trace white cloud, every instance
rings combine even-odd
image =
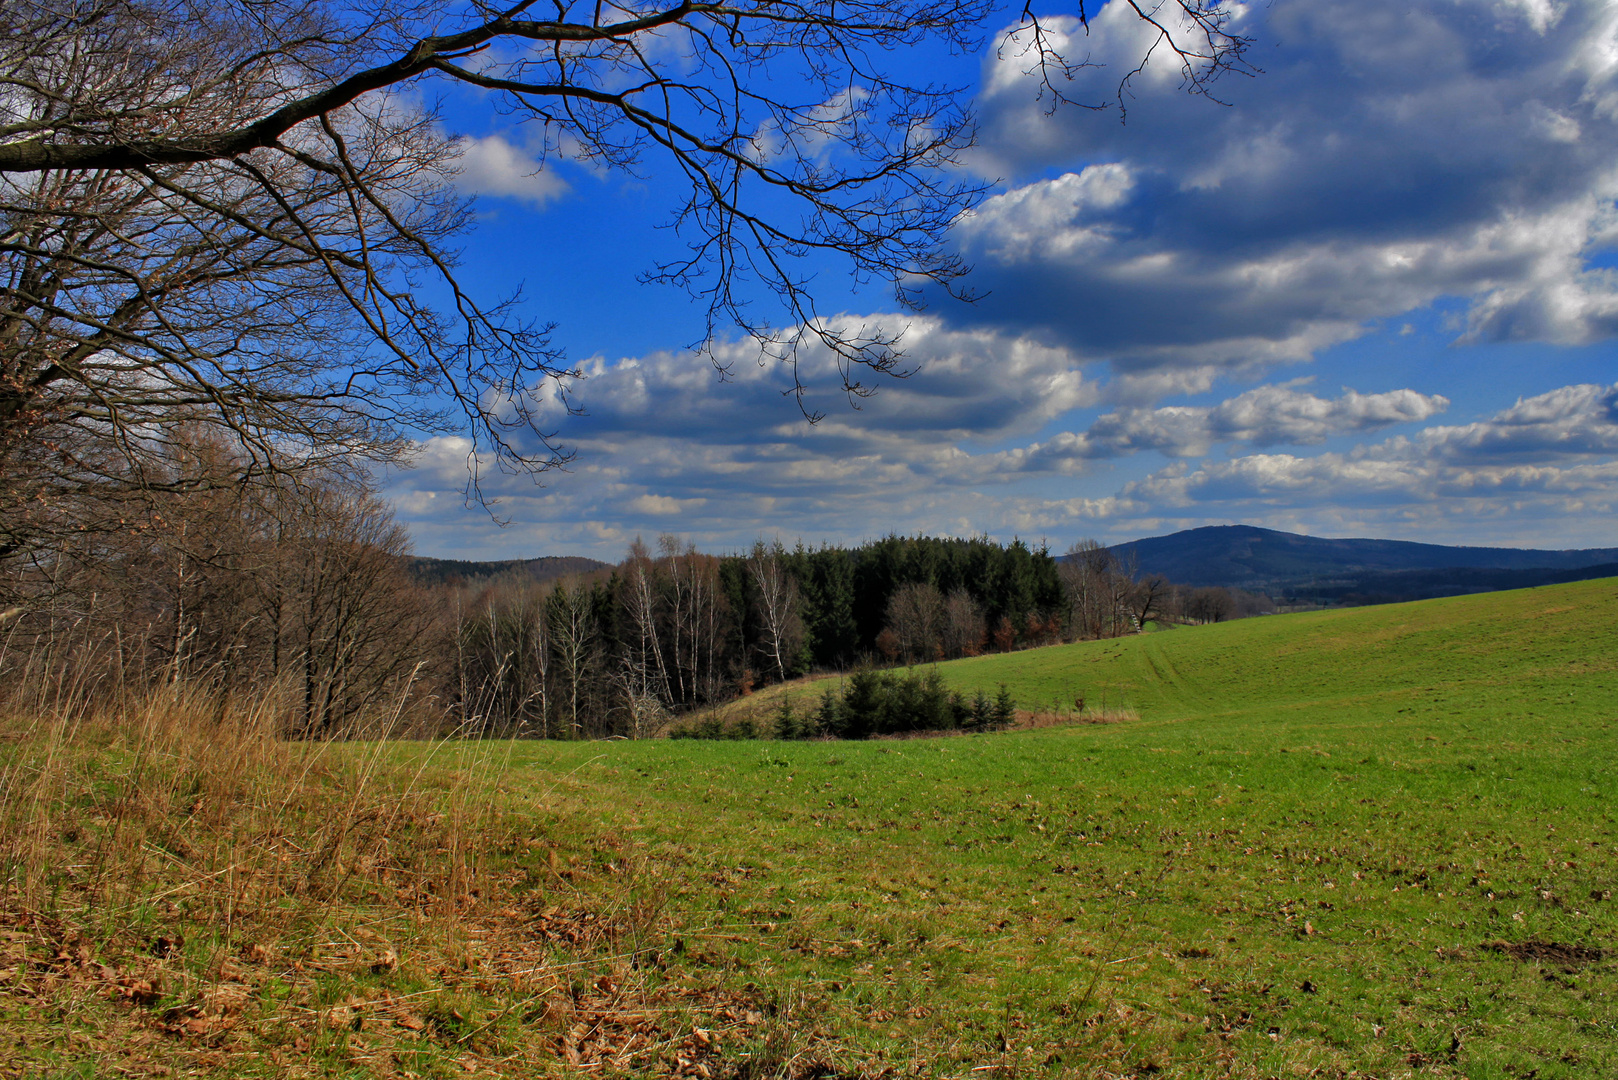
[[[973,308],[940,307],[961,324],[1021,327],[1127,372],[1206,367],[1242,371],[1309,359],[1322,348],[1360,336],[1369,324],[1454,296],[1469,304],[1463,341],[1528,340],[1573,344],[1604,340],[1618,332],[1618,276],[1589,266],[1591,255],[1618,245],[1618,6],[1594,0],[1468,0],[1451,4],[1294,0],[1281,6],[1236,5],[1234,30],[1253,35],[1262,75],[1220,82],[1231,108],[1184,98],[1176,65],[1159,56],[1133,84],[1127,124],[1106,123],[1082,109],[1048,110],[1049,100],[1014,41],[987,60],[981,102],[983,140],[975,166],[986,175],[1024,178],[959,222],[955,236],[988,297]],[[1053,28],[1092,62],[1064,92],[1076,100],[1102,100],[1144,45],[1143,28],[1128,5],[1108,4],[1092,21],[1089,34],[1060,19]]]
[[[620,537],[676,529],[711,547],[738,546],[761,532],[849,541],[894,530],[1048,534],[1065,544],[1077,529],[1115,532],[1158,516],[1218,504],[1272,505],[1284,496],[1308,505],[1326,492],[1382,491],[1395,501],[1421,489],[1425,459],[1488,450],[1510,435],[1518,447],[1576,446],[1568,432],[1584,431],[1583,452],[1605,446],[1597,428],[1617,391],[1581,387],[1520,403],[1484,423],[1425,429],[1383,443],[1381,455],[1348,451],[1308,458],[1280,452],[1170,467],[1107,496],[1053,497],[1076,478],[1103,479],[1113,463],[1144,451],[1201,456],[1217,445],[1302,446],[1397,425],[1417,426],[1448,407],[1444,397],[1402,390],[1318,396],[1296,383],[1260,386],[1211,405],[1114,408],[1081,430],[1038,434],[1055,420],[1109,401],[1111,388],[1079,377],[1071,355],[1017,338],[948,330],[929,318],[911,322],[906,343],[921,369],[914,377],[890,385],[858,411],[840,407],[815,427],[805,423],[788,395],[785,372],[756,364],[749,347],[736,343],[718,350],[733,376],[721,385],[709,361],[688,353],[664,353],[612,363],[592,361],[575,393],[586,413],[571,430],[579,458],[554,487],[540,491],[494,472],[485,478],[485,491],[500,498],[495,512],[524,524],[497,542],[509,548],[522,536],[546,536],[531,552],[573,550],[615,557]],[[468,443],[443,437],[426,444],[419,469],[396,484],[399,507],[424,545],[471,544],[457,494],[465,481]],[[802,356],[805,376],[824,376],[831,359],[810,349]]]
[[[424,445],[417,469],[398,478],[389,490],[424,550],[512,550],[522,536],[544,535],[543,550],[574,550],[616,557],[615,540],[602,527],[628,535],[674,528],[712,544],[739,543],[765,532],[858,539],[866,528],[908,527],[908,523],[973,520],[993,501],[961,490],[963,479],[985,472],[983,444],[1026,438],[1056,417],[1099,402],[1101,389],[1079,374],[1074,356],[1029,340],[981,330],[951,331],[926,316],[886,326],[906,329],[902,347],[921,370],[853,408],[835,392],[835,361],[822,346],[806,342],[799,355],[799,371],[815,388],[805,403],[828,414],[819,425],[809,426],[788,392],[791,378],[780,366],[759,364],[757,346],[736,341],[713,350],[729,374],[723,383],[711,361],[688,352],[661,352],[611,363],[599,358],[586,363],[572,393],[585,415],[568,420],[567,435],[578,458],[548,489],[536,490],[527,481],[485,469],[484,492],[499,499],[494,513],[522,524],[502,536],[479,539],[456,495],[465,483],[469,446],[463,438],[437,438]],[[851,325],[889,319],[848,317]]]
[[[687,499],[683,500],[659,495],[646,494],[631,500],[628,504],[629,509],[638,513],[657,517],[672,516],[688,513],[702,506],[708,500],[704,499]]]
[[[1579,384],[1526,399],[1486,419],[1465,425],[1441,426],[1350,450],[1307,457],[1288,453],[1263,453],[1197,463],[1176,463],[1122,489],[1117,496],[1119,512],[1159,519],[1267,521],[1279,515],[1292,520],[1378,522],[1383,535],[1414,532],[1427,538],[1473,543],[1508,543],[1514,532],[1541,546],[1611,546],[1610,524],[1603,519],[1618,503],[1618,388]],[[1474,521],[1470,536],[1464,523]]]
[[[1586,384],[1566,387],[1523,400],[1485,421],[1465,425],[1429,428],[1408,445],[1426,457],[1462,464],[1487,465],[1504,462],[1516,464],[1618,454],[1618,385],[1610,387]]]
[[[570,186],[556,172],[496,133],[482,138],[462,137],[454,141],[459,150],[457,188],[465,193],[515,199],[539,207],[567,193]]]
[[[661,352],[611,363],[599,357],[580,366],[585,377],[573,389],[590,416],[576,425],[591,440],[606,437],[704,439],[717,446],[737,445],[749,452],[768,453],[771,446],[810,441],[840,450],[889,440],[930,442],[1001,438],[1031,431],[1062,414],[1098,402],[1100,389],[1080,372],[1080,359],[1067,350],[1046,346],[1028,337],[982,329],[949,330],[934,316],[837,316],[835,323],[900,333],[905,362],[920,370],[916,377],[885,382],[879,394],[857,402],[857,412],[840,392],[836,358],[816,340],[806,336],[798,352],[798,371],[810,389],[804,408],[825,413],[829,419],[810,429],[785,395],[791,385],[784,371],[770,362],[760,363],[759,347],[747,340],[715,345],[712,359],[725,370],[723,386],[713,363],[687,352]]]
[[[1205,454],[1215,443],[1247,443],[1259,446],[1317,444],[1334,435],[1360,433],[1396,424],[1422,421],[1449,407],[1446,397],[1425,395],[1406,389],[1367,395],[1346,388],[1341,398],[1324,399],[1289,385],[1260,386],[1212,407],[1175,407],[1125,410],[1102,417],[1087,432],[1087,441],[1097,454],[1111,456],[1149,448],[1180,457]]]
[[[1009,450],[972,457],[956,465],[956,471],[980,479],[1042,473],[1078,474],[1087,471],[1089,462],[1151,451],[1177,457],[1202,456],[1218,444],[1309,445],[1321,443],[1331,436],[1365,433],[1392,425],[1422,421],[1448,408],[1448,400],[1438,395],[1424,395],[1408,389],[1365,395],[1346,388],[1338,399],[1324,399],[1298,389],[1295,385],[1263,385],[1214,406],[1171,406],[1153,409],[1127,408],[1100,416],[1084,432],[1061,432],[1041,442]]]
[[[586,362],[576,399],[589,412],[566,420],[562,435],[580,452],[572,473],[542,492],[492,476],[502,512],[520,523],[479,542],[616,557],[626,536],[675,528],[711,548],[763,534],[853,540],[892,529],[1113,538],[1234,519],[1321,533],[1407,536],[1430,540],[1506,543],[1611,543],[1607,516],[1618,502],[1618,387],[1569,386],[1471,420],[1442,394],[1366,385],[1351,361],[1319,379],[1344,390],[1311,392],[1299,380],[1250,385],[1387,323],[1388,347],[1418,351],[1423,306],[1444,303],[1459,344],[1537,341],[1572,346],[1618,335],[1618,273],[1600,266],[1618,245],[1618,5],[1595,0],[1393,0],[1234,5],[1237,32],[1254,34],[1263,75],[1220,87],[1232,107],[1184,99],[1177,64],[1156,59],[1132,84],[1127,125],[1079,109],[1049,115],[1014,41],[985,63],[981,147],[971,163],[1012,185],[963,218],[953,230],[961,252],[977,266],[969,284],[988,294],[976,306],[941,299],[924,317],[875,315],[865,321],[905,337],[919,371],[853,408],[837,391],[835,359],[811,343],[800,354],[807,406],[828,416],[809,428],[795,407],[784,372],[736,342],[713,351],[730,372],[721,386],[712,365],[683,351]],[[427,448],[422,469],[399,488],[401,508],[427,547],[469,550],[459,496],[468,446],[440,439]],[[1104,4],[1087,34],[1071,19],[1052,28],[1098,66],[1082,70],[1067,95],[1097,101],[1113,90],[1148,33],[1126,4]],[[467,188],[537,202],[556,198],[566,185],[499,137],[467,143]],[[1459,401],[1510,401],[1504,386],[1446,391]],[[1201,396],[1232,382],[1251,387],[1216,401]]]

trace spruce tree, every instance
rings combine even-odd
[[[975,693],[970,708],[968,726],[976,730],[983,730],[989,727],[993,718],[993,704],[984,690],[980,687]]]
[[[819,708],[810,722],[814,729],[807,733],[807,738],[819,735],[842,737],[845,729],[844,711],[841,698],[834,688],[829,685],[824,690]]]
[[[843,738],[863,739],[883,729],[887,681],[880,672],[869,669],[862,669],[854,673],[850,678],[843,696],[842,709],[843,728],[840,733]]]
[[[783,694],[773,720],[772,727],[774,738],[784,740],[795,740],[802,737],[801,725],[794,711],[789,697]]]
[[[997,729],[1009,728],[1015,722],[1016,716],[1015,704],[1005,683],[1001,683],[991,713],[991,726]]]

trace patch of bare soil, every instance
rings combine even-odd
[[[1517,943],[1499,941],[1484,943],[1481,947],[1487,951],[1503,954],[1521,962],[1535,961],[1571,967],[1601,961],[1606,954],[1602,949],[1594,947],[1533,940]]]

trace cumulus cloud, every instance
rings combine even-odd
[[[1414,434],[1313,455],[1285,452],[1249,453],[1226,459],[1176,461],[1105,496],[1047,497],[1013,494],[998,500],[998,512],[1026,535],[1093,535],[1116,541],[1209,524],[1246,523],[1320,535],[1397,537],[1441,543],[1555,548],[1612,546],[1612,516],[1618,505],[1618,386],[1568,386],[1526,399],[1472,424],[1432,426]]]
[[[673,528],[713,542],[738,543],[756,533],[793,532],[858,539],[873,521],[879,530],[914,523],[972,533],[981,529],[968,509],[985,503],[958,489],[984,447],[997,441],[1025,439],[1051,420],[1100,401],[1101,388],[1081,374],[1072,354],[1022,338],[986,330],[949,330],[934,318],[844,317],[843,322],[903,333],[902,347],[919,372],[852,406],[836,394],[836,359],[810,340],[799,351],[798,372],[813,388],[803,405],[828,414],[818,425],[808,425],[793,396],[790,374],[775,363],[760,363],[757,345],[740,341],[718,345],[710,359],[685,351],[668,351],[611,362],[598,358],[582,364],[571,397],[585,412],[565,422],[576,460],[549,488],[537,491],[526,481],[485,470],[482,489],[498,499],[494,514],[546,532],[552,546],[570,541],[578,551],[611,552],[624,534]],[[424,548],[473,544],[457,492],[465,483],[470,446],[460,438],[437,438],[425,444],[416,469],[399,477],[393,487],[396,503]],[[475,541],[509,551],[519,533]]]
[[[810,390],[803,403],[806,411],[826,413],[828,419],[813,427],[804,426],[802,413],[785,397],[792,385],[778,365],[762,359],[757,344],[744,340],[714,345],[712,362],[685,351],[663,351],[610,363],[599,357],[580,366],[584,377],[575,390],[589,415],[576,426],[586,437],[704,439],[715,445],[735,445],[747,453],[769,454],[771,445],[806,441],[841,450],[855,445],[874,446],[886,440],[940,442],[1004,437],[1030,432],[1067,411],[1097,403],[1101,390],[1081,372],[1079,359],[1067,350],[1046,346],[1026,336],[989,329],[949,329],[935,317],[839,316],[834,322],[885,334],[900,333],[905,361],[920,373],[911,378],[888,381],[876,396],[851,403],[840,394],[836,357],[812,338],[806,337],[798,352],[798,372]]]
[[[1465,340],[1596,341],[1618,332],[1618,278],[1590,264],[1590,256],[1618,242],[1618,8],[1591,0],[1549,5],[1532,0],[1420,4],[1295,0],[1283,5],[1236,5],[1236,30],[1253,35],[1262,75],[1220,84],[1233,108],[1184,98],[1175,65],[1154,61],[1132,85],[1127,124],[1103,123],[1080,109],[1050,114],[1017,48],[1003,48],[988,59],[981,104],[983,140],[976,166],[987,175],[1013,178],[1014,186],[957,223],[956,238],[988,296],[975,307],[947,309],[964,324],[1016,325],[1128,371],[1207,367],[1238,370],[1300,360],[1364,332],[1367,325],[1449,296],[1469,304]],[[1077,100],[1102,99],[1144,46],[1144,29],[1127,5],[1108,4],[1083,36],[1077,25],[1055,24],[1092,63],[1064,93]]]
[[[1325,399],[1288,385],[1260,386],[1212,407],[1174,407],[1124,410],[1101,417],[1086,433],[1085,442],[1097,456],[1116,456],[1149,448],[1180,457],[1204,455],[1216,443],[1247,443],[1259,446],[1317,444],[1334,435],[1362,433],[1393,425],[1425,420],[1448,407],[1448,400],[1440,395],[1425,395],[1406,389],[1367,395],[1348,389],[1337,399]]]
[[[536,491],[523,481],[486,473],[483,490],[499,498],[495,511],[551,538],[545,550],[559,550],[568,536],[575,549],[613,555],[625,536],[676,529],[711,545],[738,545],[759,532],[853,540],[891,530],[1001,534],[1044,526],[1065,532],[1074,522],[1050,518],[1028,486],[1056,488],[1135,453],[1202,454],[1215,444],[1305,445],[1400,424],[1415,426],[1447,407],[1445,399],[1408,390],[1318,396],[1296,383],[1258,387],[1214,405],[1112,409],[1080,429],[1041,436],[1041,430],[1106,406],[1110,388],[1081,376],[1070,353],[982,330],[952,331],[930,317],[911,321],[903,343],[920,370],[852,410],[845,405],[811,427],[796,408],[785,371],[756,363],[756,349],[737,343],[717,350],[731,373],[724,383],[705,357],[673,352],[585,365],[573,398],[586,412],[569,426],[578,456],[569,473],[548,490]],[[398,505],[424,544],[469,543],[456,493],[464,483],[470,445],[442,437],[426,444],[418,470],[400,479]],[[824,387],[834,360],[806,347],[799,372]],[[1086,515],[1136,506],[1143,490],[1084,502]]]
[[[1240,521],[1315,533],[1398,536],[1453,543],[1517,543],[1551,547],[1611,545],[1610,517],[1618,500],[1618,386],[1578,385],[1531,397],[1473,423],[1431,426],[1376,442],[1309,455],[1288,448],[1177,462],[1115,487],[1112,494],[1072,494],[1072,482],[1093,463],[1113,461],[1101,435],[1120,429],[1111,421],[1005,450],[936,442],[925,426],[898,433],[843,417],[832,431],[785,422],[781,408],[755,416],[752,432],[774,427],[773,437],[697,425],[682,437],[608,429],[581,444],[581,464],[561,483],[543,491],[493,473],[485,489],[499,498],[494,512],[517,523],[504,533],[466,513],[460,494],[471,446],[448,436],[424,444],[420,468],[395,482],[395,503],[425,551],[491,557],[571,551],[616,559],[633,535],[676,531],[711,549],[739,548],[756,534],[854,541],[892,530],[1048,538],[1058,547],[1083,534],[1116,541],[1212,522]],[[1286,386],[1263,388],[1190,413],[1184,424],[1205,434],[1251,441],[1253,404],[1268,397],[1284,401],[1299,444],[1394,423],[1419,424],[1443,406],[1442,399],[1402,391],[1321,398]],[[1152,410],[1165,427],[1176,413]],[[645,387],[654,398],[662,387],[655,377]],[[1278,437],[1284,424],[1261,429]]]
[[[1365,395],[1346,388],[1338,399],[1322,399],[1291,384],[1260,386],[1213,406],[1177,406],[1123,409],[1102,415],[1081,432],[1062,432],[1028,446],[972,457],[955,470],[977,479],[1022,474],[1086,472],[1088,462],[1151,451],[1174,457],[1202,456],[1217,444],[1248,444],[1258,446],[1319,444],[1331,436],[1361,434],[1398,424],[1420,422],[1448,408],[1449,400],[1439,395],[1424,395],[1408,389]]]
[[[570,188],[566,181],[527,152],[515,146],[499,134],[479,138],[462,137],[454,141],[459,151],[457,188],[467,194],[493,196],[518,200],[534,206],[541,206],[567,193]]]
[[[1476,423],[1430,427],[1414,435],[1308,457],[1285,453],[1260,453],[1190,465],[1177,463],[1122,488],[1118,505],[1129,513],[1262,520],[1277,509],[1289,516],[1380,510],[1383,522],[1413,516],[1438,528],[1445,518],[1473,517],[1480,525],[1503,516],[1516,519],[1517,527],[1529,533],[1535,520],[1559,522],[1552,528],[1583,534],[1589,543],[1610,543],[1610,531],[1597,515],[1609,514],[1618,496],[1618,386],[1578,385],[1531,397]]]
[[[658,517],[679,515],[693,511],[705,503],[706,499],[678,499],[666,496],[645,494],[630,501],[628,505],[630,509],[641,514]]]
[[[1467,465],[1521,464],[1618,454],[1618,387],[1587,384],[1562,388],[1523,400],[1487,420],[1466,425],[1429,428],[1414,440],[1400,440],[1389,445],[1445,462]]]

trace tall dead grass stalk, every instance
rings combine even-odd
[[[66,679],[21,678],[0,705],[0,902],[13,909],[54,915],[70,911],[105,934],[118,934],[167,906],[214,907],[229,927],[244,913],[351,901],[381,889],[409,893],[419,907],[467,896],[475,870],[475,849],[487,841],[492,802],[471,792],[491,790],[497,754],[457,752],[456,768],[434,770],[443,742],[407,743],[391,737],[404,720],[400,710],[373,719],[365,742],[285,741],[288,696],[273,689],[248,697],[181,679],[133,690]]]

